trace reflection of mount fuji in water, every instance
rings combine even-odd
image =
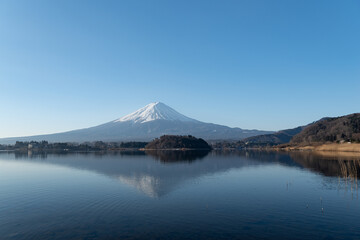
[[[234,154],[225,155],[212,152],[207,155],[203,152],[190,151],[187,153],[181,151],[177,152],[168,151],[164,152],[159,152],[153,151],[150,156],[143,152],[139,152],[100,154],[62,154],[60,155],[50,154],[39,156],[33,155],[31,158],[23,155],[17,155],[17,159],[24,160],[35,161],[43,163],[60,165],[73,168],[86,170],[102,174],[119,180],[122,182],[132,186],[152,197],[160,197],[179,188],[188,181],[193,181],[203,176],[224,172],[234,169],[244,168],[256,165],[265,164],[272,164],[274,157],[268,157],[267,161],[264,157],[260,162],[254,159],[245,153],[240,155]],[[282,161],[287,162],[291,165],[291,160],[286,156]]]
[[[153,151],[147,154],[143,152],[127,152],[104,154],[91,153],[87,154],[64,154],[58,155],[54,154],[38,155],[32,157],[10,154],[7,158],[8,160],[10,155],[22,160],[35,161],[49,164],[53,164],[90,171],[105,175],[119,180],[124,183],[134,187],[152,197],[160,197],[180,188],[189,181],[195,181],[199,178],[206,175],[211,175],[236,169],[243,169],[260,165],[265,165],[278,164],[290,167],[306,168],[328,176],[340,176],[345,177],[345,174],[359,177],[357,175],[360,165],[356,160],[336,159],[338,158],[328,159],[321,158],[307,154],[290,154],[271,152],[249,152],[223,153],[209,152],[211,153],[193,151],[187,152],[177,151],[179,152],[169,151],[161,152]],[[0,155],[0,160],[2,157],[4,153]]]

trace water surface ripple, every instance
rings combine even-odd
[[[338,239],[360,239],[360,208],[358,180],[360,171],[359,159],[339,156],[326,156],[304,153],[245,152],[209,153],[153,152],[149,153],[71,154],[28,154],[1,152],[0,157],[0,235],[2,240],[83,239]]]

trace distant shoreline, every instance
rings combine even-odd
[[[340,152],[348,153],[346,152],[360,153],[360,143],[330,143],[320,144],[321,143],[317,144],[298,146],[294,145],[295,146],[278,146],[273,148],[277,150],[290,151],[320,151],[333,152],[342,153]]]

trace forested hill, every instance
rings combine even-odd
[[[292,144],[306,144],[313,143],[336,142],[347,141],[356,142],[360,142],[360,113],[356,113],[354,114],[348,115],[340,117],[330,118],[325,118],[307,126],[298,134],[293,137],[290,142]]]
[[[145,149],[206,149],[211,150],[211,147],[207,142],[200,138],[196,138],[190,135],[186,136],[166,135],[165,135],[158,138],[146,145]]]

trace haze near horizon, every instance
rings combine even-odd
[[[360,3],[356,1],[229,1],[225,2],[215,1],[174,2],[164,1],[102,1],[0,1],[0,85],[2,90],[0,100],[2,113],[0,123],[0,138],[23,136],[60,132],[94,126],[122,117],[152,102],[161,101],[188,117],[198,120],[247,129],[278,130],[300,126],[327,116],[337,116],[359,112],[360,68]]]

